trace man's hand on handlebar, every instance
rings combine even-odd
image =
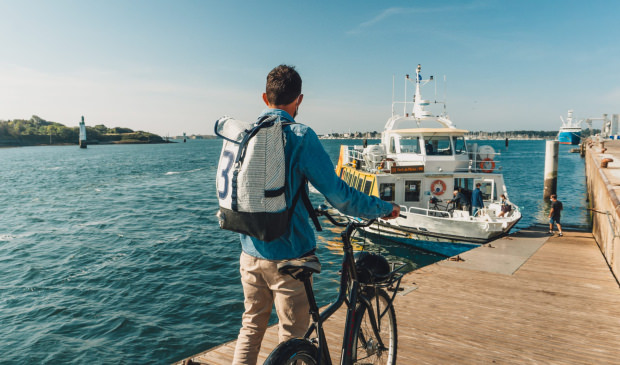
[[[382,218],[385,220],[387,220],[397,218],[400,216],[400,206],[394,203],[392,203],[393,208],[392,213],[387,216]]]

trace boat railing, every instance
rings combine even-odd
[[[516,205],[510,203],[511,210],[501,217],[497,214],[501,209],[501,201],[494,201],[489,203],[484,208],[480,209],[474,217],[487,217],[493,219],[501,219],[501,218],[510,220],[517,216],[521,216],[520,208]]]
[[[363,151],[363,147],[361,146],[348,146],[347,152],[348,158],[349,161],[356,160],[364,160]]]
[[[469,162],[467,167],[461,167],[455,168],[455,172],[468,172],[499,173],[502,169],[500,160],[495,158],[501,154],[499,153],[486,153],[483,158],[476,153],[472,153],[470,156]]]
[[[452,216],[450,212],[446,211],[430,209],[415,207],[411,207],[401,206],[401,210],[404,210],[411,214],[419,214],[423,215],[439,217],[444,218],[451,218]]]
[[[385,156],[379,156],[379,159],[373,158],[372,156],[364,154],[364,146],[358,145],[353,146],[349,146],[345,149],[345,153],[343,157],[343,163],[348,164],[353,164],[357,168],[361,168],[367,171],[374,173],[380,172],[384,168],[381,164]],[[386,167],[389,171],[391,165]]]
[[[392,104],[392,113],[393,117],[396,113],[399,113],[394,109],[397,107],[403,107],[404,110],[406,110],[409,105],[412,108],[415,104],[414,102],[410,101],[393,101]],[[409,116],[406,112],[405,112],[405,116]]]

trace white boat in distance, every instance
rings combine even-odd
[[[465,138],[466,130],[456,128],[446,113],[446,102],[423,100],[420,88],[433,80],[433,76],[423,81],[421,74],[421,65],[417,66],[415,81],[407,75],[405,79],[405,101],[408,83],[415,83],[414,101],[392,102],[392,115],[387,122],[381,136],[381,142],[375,145],[341,146],[336,172],[347,184],[365,193],[398,204],[404,217],[388,220],[379,220],[366,231],[373,233],[380,233],[398,241],[450,256],[463,250],[454,251],[447,243],[467,243],[482,244],[506,234],[521,219],[521,212],[517,206],[510,204],[511,210],[501,215],[501,194],[508,196],[496,153],[492,147],[468,144]],[[480,183],[485,207],[472,214],[471,208],[454,206],[446,202],[453,198],[453,190],[461,188],[465,195],[470,195],[477,183]],[[440,104],[442,111],[437,116],[425,109],[432,104]],[[395,112],[402,106],[402,115]]]

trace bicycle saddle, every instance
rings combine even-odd
[[[317,273],[317,274],[321,272],[321,265],[317,256],[315,254],[310,256],[304,257],[296,259],[289,260],[279,263],[277,266],[278,271],[283,274],[288,274],[294,277],[299,274],[305,271],[311,273]]]

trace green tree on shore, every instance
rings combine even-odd
[[[4,121],[0,121],[0,146],[10,146],[31,145],[50,144],[50,139],[52,144],[77,144],[79,136],[79,127],[67,127],[60,123],[48,121],[34,115],[29,120],[19,119]],[[117,127],[113,128],[107,128],[104,124],[99,124],[92,127],[86,127],[87,136],[90,143],[160,143],[165,142],[160,136],[150,133],[141,131],[135,132],[128,128]]]

